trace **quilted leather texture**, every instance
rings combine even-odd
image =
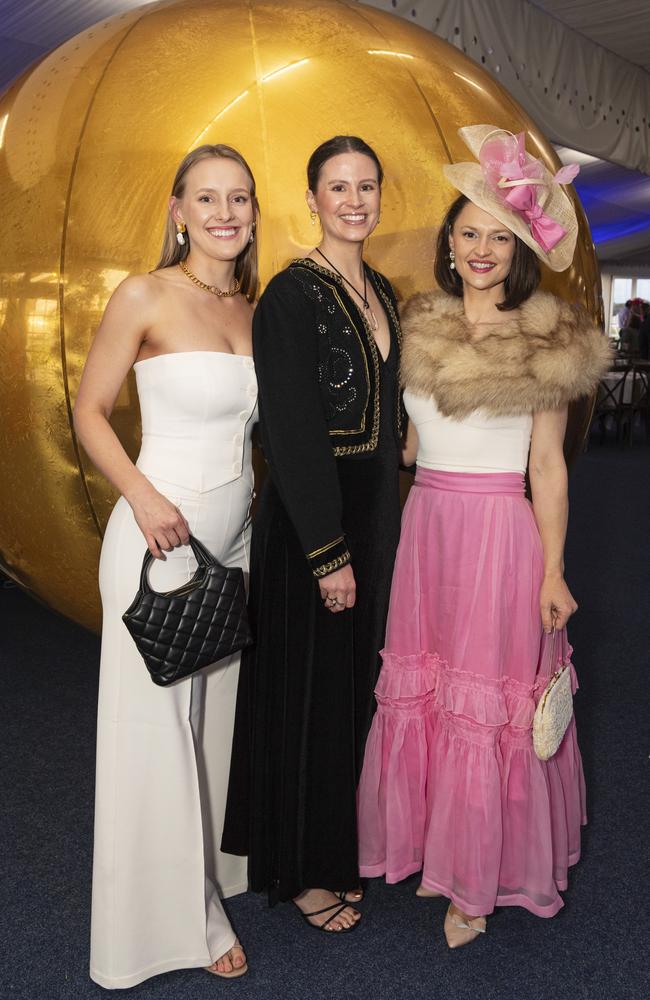
[[[246,612],[246,594],[242,569],[223,567],[195,538],[189,540],[199,563],[195,576],[182,587],[167,593],[153,592],[148,583],[148,570],[153,558],[147,550],[143,563],[140,588],[132,603],[122,617],[144,661],[155,684],[166,686],[251,644],[252,638]]]

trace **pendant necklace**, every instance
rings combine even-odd
[[[367,298],[367,284],[365,266],[363,269],[363,295],[322,252],[319,248],[315,248],[316,252],[324,259],[331,269],[345,281],[360,299],[363,304],[364,315],[372,331],[375,332],[379,329],[379,324]]]
[[[192,282],[200,288],[220,298],[231,297],[237,294],[240,290],[240,283],[237,278],[233,279],[234,283],[231,289],[224,291],[213,285],[210,285],[200,280],[188,267],[184,260],[180,260],[179,265],[181,270]]]

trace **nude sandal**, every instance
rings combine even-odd
[[[216,970],[211,966],[205,968],[206,971],[221,978],[231,979],[229,978],[237,978],[248,972],[248,965],[246,961],[241,967],[234,968],[233,955],[233,951],[237,950],[244,953],[244,949],[238,941],[231,948],[216,960],[213,964],[214,966],[219,961],[227,956],[230,956],[230,960],[233,964],[233,968],[230,972]]]

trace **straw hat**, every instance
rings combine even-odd
[[[524,242],[553,271],[564,271],[572,262],[578,231],[578,224],[573,204],[560,185],[570,183],[579,171],[578,165],[566,166],[553,176],[542,161],[528,154],[525,149],[525,132],[517,135],[490,125],[476,125],[459,128],[459,134],[478,161],[443,165],[443,171],[450,183],[475,204],[496,218]]]

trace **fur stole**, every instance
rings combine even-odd
[[[596,328],[587,314],[547,292],[536,292],[516,310],[503,313],[503,320],[478,340],[472,338],[472,328],[465,318],[462,300],[438,291],[415,295],[406,303],[401,320],[404,342],[401,371],[403,385],[418,395],[434,398],[442,415],[459,419],[478,409],[492,416],[514,415],[559,408],[578,398],[592,393],[611,359],[607,338]]]

